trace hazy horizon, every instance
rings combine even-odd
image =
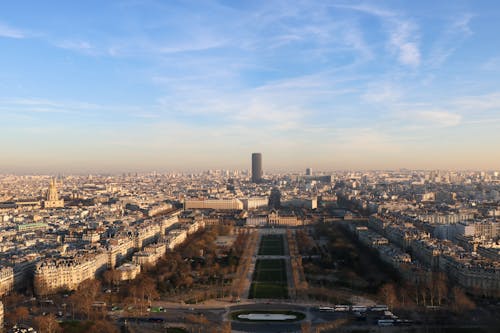
[[[500,43],[496,40],[500,26],[500,5],[493,2],[461,1],[446,2],[350,1],[313,2],[301,1],[172,1],[125,1],[94,1],[58,3],[30,2],[28,12],[25,3],[7,2],[0,4],[0,134],[0,173],[109,173],[173,170],[250,169],[251,152],[263,153],[263,170],[341,170],[407,169],[500,170],[498,147],[500,140]]]

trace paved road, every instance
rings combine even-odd
[[[303,312],[306,316],[305,320],[315,323],[319,323],[349,317],[348,313],[319,312],[316,305],[307,305],[288,303],[273,302],[270,299],[267,303],[266,301],[252,303],[227,305],[223,307],[203,308],[189,308],[167,307],[167,312],[158,314],[158,316],[163,317],[169,322],[182,322],[186,315],[191,314],[204,315],[210,322],[217,323],[221,323],[224,321],[231,320],[229,313],[240,310],[259,311],[266,310],[285,310]],[[291,332],[300,329],[301,322],[291,323],[266,323],[244,322],[232,321],[232,326],[234,330],[248,332]]]

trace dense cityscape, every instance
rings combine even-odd
[[[248,310],[250,317],[263,311],[257,305],[300,313],[283,329],[303,332],[320,331],[341,327],[345,330],[397,325],[456,329],[465,326],[499,328],[495,314],[500,293],[500,203],[500,176],[498,171],[420,171],[416,170],[317,172],[308,167],[303,173],[263,174],[263,154],[253,153],[251,170],[209,170],[195,174],[177,173],[160,174],[156,173],[111,175],[2,175],[0,192],[1,246],[0,290],[3,300],[2,324],[11,332],[20,332],[31,324],[43,332],[56,332],[51,326],[69,320],[94,323],[94,331],[154,331],[174,327],[178,329],[212,331],[270,331],[260,325],[233,315]]]
[[[0,1],[0,333],[500,333],[500,74],[500,2],[471,0],[436,1],[358,0],[127,0],[43,1]]]

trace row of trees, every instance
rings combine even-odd
[[[354,239],[342,229],[337,226],[325,225],[320,225],[315,229],[318,236],[327,237],[329,243],[319,262],[310,261],[305,264],[309,272],[314,272],[317,276],[333,274],[333,267],[337,278],[343,272],[351,280],[361,278],[370,283],[368,288],[364,288],[365,291],[376,292],[380,300],[385,303],[391,308],[405,308],[412,309],[423,307],[445,306],[449,309],[458,313],[466,311],[474,308],[474,303],[466,294],[463,289],[456,286],[452,286],[445,273],[441,272],[431,272],[421,268],[416,269],[409,266],[400,274],[386,264],[378,257],[378,253],[365,249]],[[304,231],[298,231],[296,236],[300,252],[306,255],[314,251],[314,241]],[[322,287],[316,284],[316,288],[309,288],[309,296],[314,298],[319,297],[326,297],[311,291]],[[366,266],[367,258],[362,258],[363,255],[371,259]],[[376,266],[377,273],[373,271],[372,266]],[[332,279],[332,283],[337,284],[336,279]],[[387,283],[381,282],[384,276]],[[327,262],[331,261],[332,266]]]
[[[196,302],[219,297],[224,297],[233,291],[238,290],[235,285],[230,283],[231,277],[241,275],[243,267],[248,266],[248,261],[244,266],[240,265],[240,258],[247,257],[243,253],[250,250],[248,240],[251,235],[247,232],[238,233],[232,246],[225,248],[217,247],[216,240],[218,236],[232,234],[234,230],[232,226],[226,225],[213,225],[199,231],[191,236],[173,252],[168,252],[153,266],[143,268],[143,272],[132,281],[126,282],[120,282],[118,273],[114,270],[109,270],[103,274],[103,281],[109,288],[119,286],[119,295],[109,294],[109,300],[123,303],[132,306],[142,312],[153,300],[164,297],[174,300],[180,299],[191,302]]]
[[[449,309],[457,313],[462,313],[475,308],[475,304],[466,294],[463,289],[457,286],[450,288],[445,273],[430,273],[422,272],[417,274],[416,283],[407,281],[402,284],[397,284],[393,282],[384,284],[379,291],[379,298],[391,308],[413,309],[420,306],[426,307],[445,306]]]
[[[226,283],[227,277],[232,275],[236,270],[241,252],[243,252],[245,235],[241,234],[237,236],[233,247],[226,249],[217,248],[216,240],[219,235],[226,235],[232,232],[232,226],[210,226],[209,228],[203,229],[192,235],[173,252],[168,252],[159,260],[155,266],[146,267],[140,275],[134,280],[124,284],[120,289],[120,301],[127,301],[135,306],[143,307],[143,304],[149,304],[160,296],[175,299],[181,296],[191,298],[195,301],[204,299],[224,296],[226,292]],[[114,271],[110,271],[103,276],[107,282],[114,281]]]
[[[302,298],[306,296],[308,288],[308,284],[305,276],[302,264],[302,256],[300,255],[297,243],[296,233],[292,232],[291,230],[287,230],[287,238],[289,250],[292,272],[292,277],[293,281],[295,296]],[[294,294],[292,291],[289,291],[290,296]]]
[[[295,236],[297,241],[298,247],[298,251],[299,251],[301,255],[308,256],[318,254],[318,252],[315,241],[303,230],[298,230],[295,232]]]
[[[231,293],[232,296],[237,298],[246,297],[242,294],[245,292],[249,277],[250,269],[252,263],[252,259],[256,251],[257,244],[258,240],[258,234],[256,231],[252,231],[250,234],[246,234],[245,241],[245,246],[241,256],[239,262],[232,284]]]
[[[64,327],[58,321],[55,315],[51,313],[47,314],[41,314],[31,317],[29,309],[24,306],[20,306],[11,311],[6,314],[6,321],[9,325],[9,326],[17,324],[24,324],[33,326],[39,333],[56,333],[65,332]],[[103,318],[85,322],[81,322],[80,326],[86,327],[85,332],[92,333],[118,333],[119,331],[117,327],[108,321],[107,321]],[[83,301],[83,299],[78,298],[78,301]],[[73,300],[77,300],[76,296]]]

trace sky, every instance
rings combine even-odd
[[[31,1],[0,1],[0,172],[99,172],[199,170],[210,169],[250,169],[251,152],[262,152],[264,170],[301,170],[311,166],[314,170],[373,169],[500,169],[500,41],[500,4],[497,0],[411,1],[276,1],[272,0],[176,1],[132,0],[112,1]]]

